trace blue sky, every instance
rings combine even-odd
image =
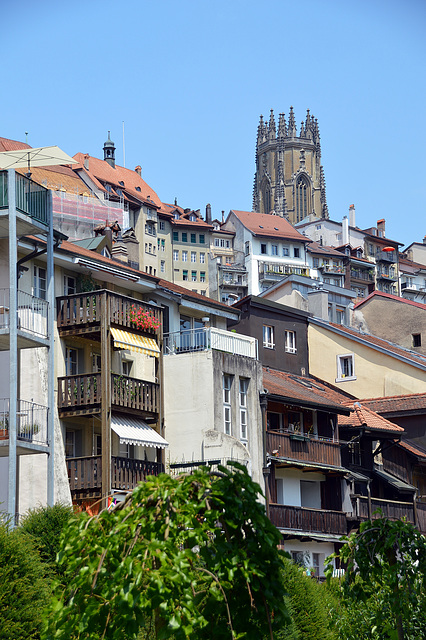
[[[424,194],[426,135],[425,116],[426,4],[424,0],[360,0],[353,2],[326,0],[294,2],[271,0],[266,3],[238,0],[193,1],[75,0],[71,3],[46,0],[2,1],[0,52],[2,64],[1,136],[25,141],[25,131],[32,147],[56,144],[72,156],[79,151],[102,158],[102,148],[109,129],[117,147],[117,163],[123,164],[123,120],[125,133],[125,165],[131,169],[140,163],[143,177],[166,203],[176,198],[181,206],[204,210],[210,201],[214,218],[231,209],[251,210],[256,132],[260,114],[287,112],[292,104],[299,124],[308,109],[318,118],[330,217],[340,221],[351,203],[356,205],[357,224],[364,229],[385,217],[387,237],[404,243],[421,242],[426,233],[425,198]]]

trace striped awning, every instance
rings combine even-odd
[[[130,350],[139,353],[158,358],[160,354],[160,350],[158,345],[154,338],[137,335],[124,330],[111,327],[111,331],[114,342],[114,347],[121,349]]]
[[[128,416],[124,417],[112,414],[111,421],[111,429],[119,436],[120,444],[127,444],[147,447],[164,448],[168,447],[168,442],[144,421]]]

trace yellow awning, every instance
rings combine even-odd
[[[111,327],[111,331],[114,342],[114,347],[121,349],[130,350],[139,353],[158,358],[160,354],[160,349],[154,338],[151,338],[134,334],[124,330]]]

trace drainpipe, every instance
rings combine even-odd
[[[371,478],[367,483],[368,504],[368,519],[371,520],[372,518],[372,513],[371,494],[370,486],[371,482]]]
[[[269,481],[270,469],[267,465],[266,438],[267,416],[267,393],[260,393],[260,404],[262,419],[262,429],[263,451],[263,472],[265,492],[265,501],[266,514],[269,519],[269,506],[270,500],[269,485]]]

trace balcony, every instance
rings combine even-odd
[[[34,448],[36,453],[48,446],[47,427],[47,423],[48,407],[32,402],[18,399],[17,403],[16,426],[16,434],[18,453],[29,453],[28,449]],[[9,398],[0,398],[0,456],[8,456],[9,432],[9,425],[10,407]]]
[[[107,316],[108,324],[134,331],[138,329],[137,324],[132,318],[140,311],[145,311],[154,319],[155,323],[161,326],[162,316],[161,308],[147,303],[105,290],[70,295],[57,298],[57,325],[60,336],[100,331],[102,297],[106,294]],[[157,335],[158,330],[151,328],[144,328],[144,333]]]
[[[396,282],[398,278],[398,277],[394,270],[390,270],[387,272],[382,270],[378,270],[377,273],[377,279],[380,279],[385,280],[391,282]]]
[[[198,329],[186,330],[164,334],[163,341],[163,350],[165,355],[177,354],[208,350],[212,349],[229,353],[257,359],[258,353],[257,339],[247,336],[229,331],[208,327],[204,327]]]
[[[17,295],[17,319],[18,341],[18,348],[40,346],[39,339],[46,340],[48,335],[48,304],[46,300],[33,296],[26,292],[18,290]],[[10,311],[10,292],[9,288],[0,288],[0,349],[9,349]]]
[[[101,456],[87,456],[89,457],[67,458],[66,462],[71,493],[73,498],[80,498],[99,497],[101,493],[102,465]],[[111,490],[130,491],[134,489],[139,483],[144,481],[151,476],[156,476],[165,471],[162,463],[126,458],[112,456],[111,461]]]
[[[338,467],[341,466],[340,447],[339,443],[330,439],[287,432],[267,431],[266,436],[266,446],[267,452],[271,455],[273,451],[277,451],[277,456],[312,463],[319,463]]]
[[[101,373],[93,373],[91,374],[73,375],[58,378],[58,407],[61,417],[89,414],[99,412],[101,403]],[[143,414],[150,416],[159,412],[160,395],[159,384],[116,374],[111,374],[111,406],[124,412]]]
[[[302,532],[323,533],[339,535],[346,535],[347,531],[347,521],[345,512],[319,509],[313,509],[304,507],[286,506],[273,503],[269,505],[269,516],[271,521],[277,528],[282,529],[296,530]]]
[[[376,254],[376,260],[377,262],[381,261],[391,263],[395,263],[397,262],[396,253],[395,251],[388,251],[390,252],[382,251],[378,251]]]
[[[336,265],[329,265],[323,264],[319,266],[318,265],[318,269],[324,273],[327,273],[333,275],[344,275],[345,273],[345,267]]]
[[[414,524],[415,520],[414,513],[414,506],[412,502],[402,502],[375,498],[371,498],[371,516],[373,520],[381,517],[385,517],[391,520],[399,520],[406,516],[408,521]],[[368,499],[366,496],[356,495],[352,495],[351,498],[353,511],[353,515],[358,519],[363,520],[369,519],[369,510]],[[378,513],[374,513],[377,509],[381,509],[383,516]]]
[[[47,226],[49,223],[47,189],[16,172],[15,177],[15,186],[16,210],[31,217],[34,220]],[[7,209],[9,205],[7,175],[7,171],[0,171],[0,209]]]
[[[351,280],[355,281],[359,281],[363,282],[372,283],[374,282],[374,272],[370,270],[357,270],[351,269],[350,276]]]
[[[271,263],[259,263],[259,279],[272,280],[277,281],[290,275],[299,275],[309,277],[310,275],[310,269],[305,266],[301,266],[285,264]]]

